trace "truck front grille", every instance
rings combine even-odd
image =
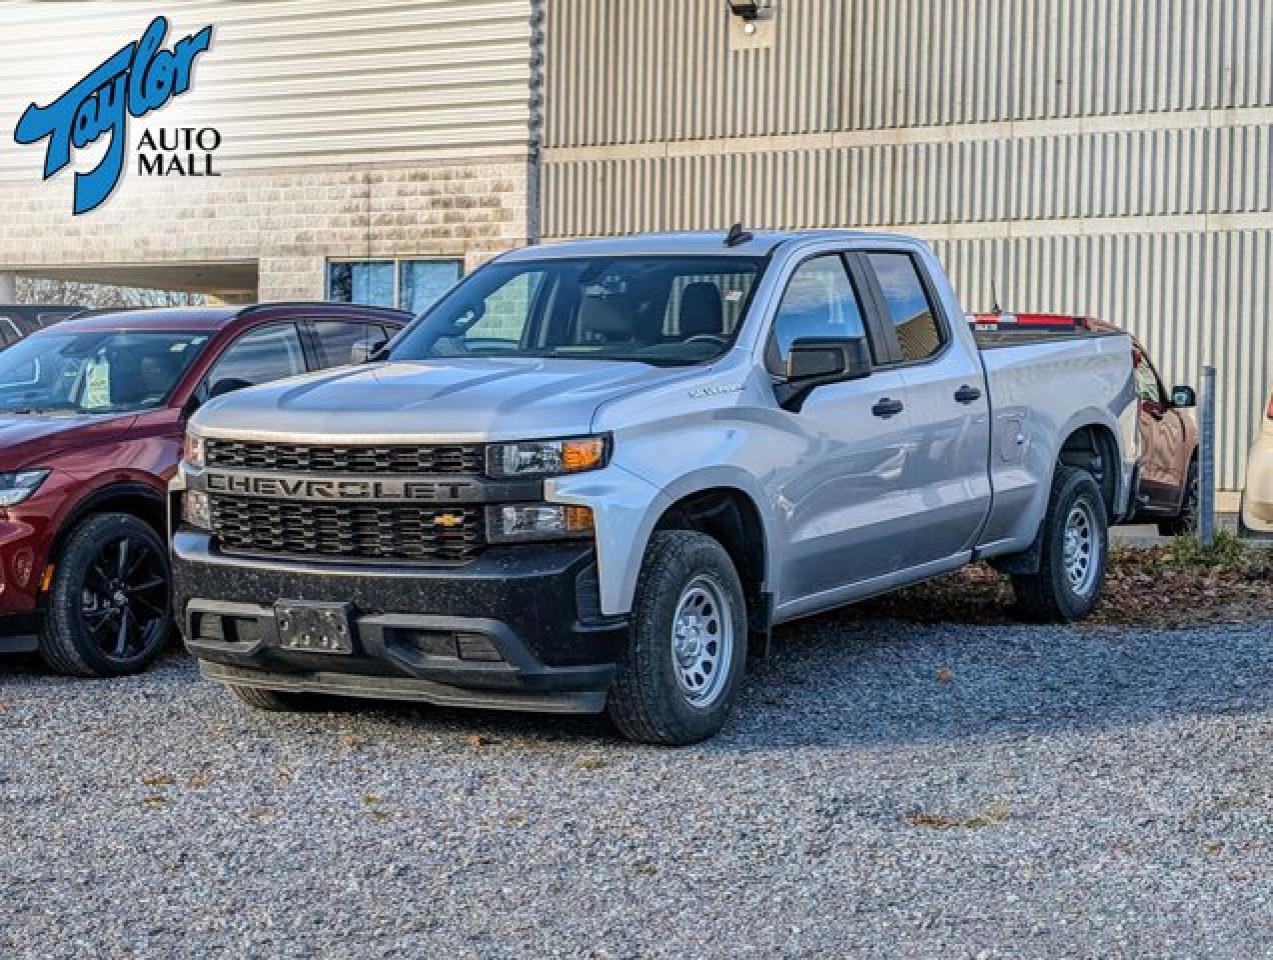
[[[212,531],[220,548],[231,552],[370,561],[393,560],[440,564],[462,564],[475,558],[485,546],[483,513],[480,508],[424,508],[412,505],[315,503],[234,497],[216,496],[211,498]]]
[[[477,444],[364,446],[356,445],[307,445],[208,439],[205,443],[206,462],[210,466],[217,467],[342,474],[482,474],[484,470],[484,448]]]

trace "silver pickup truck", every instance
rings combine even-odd
[[[203,672],[262,709],[290,709],[315,693],[557,712],[608,712],[622,734],[637,740],[680,745],[714,735],[735,701],[748,654],[764,652],[773,626],[989,559],[1013,577],[1020,608],[1030,618],[1082,618],[1098,603],[1105,571],[1108,525],[1133,505],[1136,411],[1130,340],[1118,334],[978,344],[932,251],[916,239],[846,232],[728,234],[680,234],[564,243],[513,251],[477,270],[368,363],[237,392],[204,406],[190,423],[185,459],[172,485],[175,604],[184,635]]]

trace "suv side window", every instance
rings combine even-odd
[[[913,258],[908,253],[869,253],[867,256],[883,296],[888,315],[894,326],[903,363],[909,363],[925,360],[937,353],[946,341],[935,312]]]
[[[866,336],[861,304],[840,254],[827,254],[810,259],[797,267],[790,280],[778,307],[773,323],[770,354],[771,372],[779,375],[784,371],[792,342],[805,338],[860,338]]]
[[[321,368],[352,364],[352,352],[355,344],[366,341],[380,341],[386,338],[381,326],[358,321],[312,320],[311,325],[318,343],[319,353],[319,363]]]
[[[204,382],[210,389],[223,380],[236,380],[251,385],[257,385],[306,372],[307,368],[299,332],[294,323],[277,323],[254,329],[242,335],[227,348],[213,366]]]
[[[1136,348],[1134,352],[1136,389],[1138,397],[1141,401],[1165,406],[1165,397],[1158,377],[1147,357],[1140,349]]]

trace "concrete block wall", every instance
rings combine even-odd
[[[48,183],[0,183],[0,271],[39,273],[42,267],[118,268],[189,264],[256,263],[260,272],[257,299],[316,299],[325,296],[325,263],[330,259],[382,257],[458,257],[471,268],[493,254],[526,242],[526,161],[511,156],[470,162],[413,162],[408,164],[243,173],[204,179],[144,179],[127,175],[115,194],[100,209],[78,217],[70,216],[70,172]]]

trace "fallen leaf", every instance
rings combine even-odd
[[[936,676],[939,683],[951,683],[954,679],[954,674],[952,670],[946,667],[938,669]]]
[[[922,812],[911,813],[904,817],[905,821],[912,826],[938,830],[962,829],[978,829],[1003,823],[1008,817],[1008,809],[1006,804],[999,803],[985,810],[966,817],[953,817]]]

